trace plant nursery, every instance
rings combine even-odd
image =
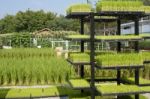
[[[72,19],[76,19],[80,20],[80,35],[67,35],[64,39],[72,41],[76,41],[80,42],[81,48],[81,52],[70,52],[69,56],[67,61],[74,66],[74,68],[80,67],[80,71],[79,78],[74,78],[69,80],[70,87],[75,90],[81,90],[81,94],[89,90],[91,99],[95,99],[97,95],[98,96],[117,96],[117,99],[123,99],[122,95],[123,96],[128,96],[132,95],[136,99],[142,99],[141,94],[150,93],[150,84],[149,80],[143,75],[146,71],[147,67],[149,66],[150,60],[149,55],[150,57],[150,50],[144,51],[140,50],[139,42],[150,39],[150,35],[144,35],[139,32],[139,20],[144,17],[149,16],[149,6],[145,6],[141,0],[99,0],[96,4],[95,10],[90,4],[77,4],[73,5],[68,8],[66,18]],[[95,33],[95,22],[100,24],[103,22],[111,22],[113,21],[117,23],[117,31],[116,35],[109,35],[99,34],[99,35]],[[109,50],[104,53],[102,52],[97,52],[95,49],[95,43],[99,43],[101,42],[115,42],[117,45],[116,50],[113,50],[111,54]],[[123,20],[129,20],[134,22],[134,31],[135,31],[134,35],[124,35],[121,32],[121,24]],[[133,42],[134,47],[130,49],[133,51],[124,52],[122,46],[123,42]],[[90,49],[88,52],[84,50],[84,43],[87,42],[90,44]],[[89,34],[84,32],[84,24],[89,23]],[[112,72],[116,70],[116,75],[110,76],[104,76],[104,73]],[[90,77],[86,80],[86,69],[88,68],[90,72]],[[97,78],[96,72],[98,71],[103,72],[100,77]],[[114,17],[116,18],[114,21]],[[124,74],[130,74],[129,75]],[[106,17],[104,18],[101,17]]]
[[[65,59],[63,54],[62,57],[57,57],[55,49],[45,48],[38,49],[36,48],[16,48],[9,50],[0,49],[0,99],[8,98],[9,99],[46,99],[50,97],[50,99],[54,99],[57,97],[64,99],[150,99],[144,95],[150,93],[150,50],[140,50],[140,42],[146,41],[150,41],[150,34],[143,34],[139,32],[139,19],[150,16],[150,6],[145,6],[142,0],[99,0],[94,7],[92,4],[74,4],[70,6],[66,11],[66,19],[71,19],[79,20],[80,24],[80,33],[72,35],[67,35],[62,39],[72,42],[79,42],[80,46],[80,51],[67,51],[68,57]],[[117,33],[114,35],[108,35],[100,34],[96,33],[96,24],[101,24],[107,22],[107,23],[116,22],[117,26]],[[125,35],[121,31],[121,23],[130,21],[134,22],[134,34],[130,35]],[[103,50],[96,50],[95,45],[97,43],[103,43],[101,42],[111,43],[116,43],[115,49]],[[129,44],[128,51],[124,51],[123,45],[127,41]],[[89,24],[89,33],[85,33],[85,24]],[[85,43],[89,43],[89,49],[85,51]],[[9,86],[17,86],[20,88],[13,88]],[[5,89],[4,91],[3,86]],[[131,45],[132,42],[132,48]]]

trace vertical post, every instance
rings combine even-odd
[[[95,99],[95,67],[94,58],[95,54],[94,49],[95,51],[94,46],[94,42],[95,30],[94,17],[94,13],[91,13],[90,16],[90,57],[91,71],[91,99]]]
[[[138,85],[139,85],[139,69],[135,69],[135,84]],[[139,94],[136,94],[135,97],[135,99],[139,99]]]
[[[139,18],[137,16],[134,21],[135,23],[135,35],[139,35]],[[135,46],[134,44],[135,48],[135,51],[138,52],[139,52],[139,42],[137,41],[135,41]]]
[[[121,21],[119,17],[117,20],[117,35],[121,35]],[[121,52],[121,42],[117,42],[117,52]]]
[[[135,23],[135,35],[139,35],[139,18],[137,16],[134,21]],[[139,85],[139,69],[135,69],[135,84],[138,85]],[[135,48],[135,51],[138,52],[139,52],[139,42],[137,41],[135,41],[135,46],[134,44]],[[136,94],[135,97],[135,99],[139,99],[139,94]]]
[[[84,35],[84,20],[85,19],[81,18],[80,23],[81,23],[80,34],[83,35]],[[82,78],[84,78],[84,65],[81,65],[80,72],[81,79]],[[81,45],[80,48],[81,52],[84,52],[84,41],[81,41]]]
[[[117,20],[117,35],[121,35],[121,21],[120,16]],[[117,84],[120,85],[121,71],[122,70],[117,70]],[[117,52],[121,52],[121,42],[117,42]]]
[[[117,85],[121,85],[120,84],[121,72],[121,70],[117,70]]]

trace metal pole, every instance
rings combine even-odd
[[[119,18],[117,21],[117,35],[121,35],[121,20]],[[117,42],[117,52],[121,52],[121,42]]]
[[[84,35],[84,19],[82,17],[80,21],[81,23],[80,34],[83,35]],[[84,65],[82,65],[81,64],[80,73],[81,78],[84,78]],[[81,45],[80,48],[81,52],[84,52],[84,41],[81,41]]]
[[[139,18],[137,16],[134,21],[135,21],[135,35],[139,35]],[[138,85],[139,85],[139,69],[135,69],[135,84]],[[137,41],[135,41],[135,51],[138,52],[139,52],[139,42]],[[136,94],[135,97],[135,99],[139,99],[139,94]]]
[[[121,85],[120,84],[121,72],[121,70],[117,70],[117,85]]]
[[[135,18],[134,23],[135,21],[135,35],[139,35],[139,18],[137,18],[139,17]],[[137,41],[135,41],[135,51],[138,52],[139,52],[139,42]]]
[[[117,35],[121,35],[121,22],[120,17],[117,21]],[[117,84],[120,85],[120,80],[121,74],[121,70],[117,70]],[[121,52],[121,42],[117,42],[117,52]]]
[[[95,80],[94,82],[95,78],[95,67],[94,58],[95,54],[94,50],[95,52],[94,45],[94,40],[95,32],[94,19],[94,13],[91,13],[90,16],[90,53],[91,51],[90,56],[91,70],[91,99],[95,99]]]
[[[135,69],[135,84],[138,85],[139,85],[139,69]],[[139,99],[139,94],[136,94],[135,97],[135,99]]]

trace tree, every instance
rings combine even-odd
[[[50,12],[45,12],[42,10],[38,11],[34,11],[28,10],[24,12],[20,11],[14,16],[8,15],[2,19],[0,21],[0,33],[4,33],[17,32],[31,32],[43,29],[44,28],[48,28],[54,30],[68,30],[79,31],[79,22],[74,20],[70,20],[66,19],[63,15],[57,16],[57,14]]]
[[[46,26],[46,21],[50,20],[54,20],[56,16],[55,14],[48,12],[49,13],[45,13],[43,10],[35,12],[30,10],[29,10],[25,12],[21,12],[17,13],[16,18],[16,28],[17,32],[24,31],[28,31],[33,32],[33,31],[42,29],[46,27],[45,24]]]
[[[7,15],[4,19],[0,20],[0,32],[3,33],[15,32],[15,17],[11,15]]]
[[[79,28],[80,30],[79,22],[75,20],[69,20],[64,17],[64,16],[60,16],[58,17],[53,20],[48,21],[47,24],[48,27],[46,28],[50,28],[52,30],[65,30],[68,31],[66,30],[71,31],[79,31]]]

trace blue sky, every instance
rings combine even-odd
[[[45,11],[50,11],[55,12],[59,14],[64,14],[65,16],[66,7],[67,9],[68,5],[75,3],[86,3],[86,0],[0,0],[0,18],[2,18],[6,15],[8,14],[13,15],[17,13],[15,12],[22,11],[26,11],[28,9],[34,10],[38,10],[43,9]],[[93,1],[95,0],[90,0]]]

